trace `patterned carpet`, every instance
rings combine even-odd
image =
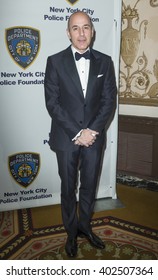
[[[1,246],[0,257],[1,260],[57,260],[68,259],[65,253],[64,246],[66,238],[66,234],[62,225],[54,226],[56,227],[38,228],[34,228],[32,219],[31,210],[27,209],[22,210],[3,212],[0,213],[0,242]],[[106,245],[106,250],[99,250],[92,247],[85,239],[78,238],[78,254],[76,259],[83,260],[89,260],[91,259],[96,260],[100,259],[115,260],[158,260],[158,231],[125,221],[114,217],[109,216],[93,220],[92,224],[94,232],[100,236],[104,241]]]

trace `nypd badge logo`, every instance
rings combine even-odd
[[[40,154],[27,152],[28,153],[20,153],[12,155],[8,157],[8,164],[10,172],[15,181],[23,187],[28,187],[34,180],[37,176],[39,171],[40,165],[40,156],[38,155]]]
[[[6,42],[8,50],[12,58],[18,65],[24,69],[28,67],[33,62],[37,55],[39,51],[40,43],[40,34],[39,30],[32,28],[24,26],[22,27],[18,26],[6,29]]]
[[[72,5],[73,5],[77,2],[79,1],[77,0],[67,0],[68,3]]]

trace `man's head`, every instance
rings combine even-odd
[[[94,34],[94,30],[90,17],[85,13],[80,11],[71,15],[68,21],[67,33],[70,40],[71,40],[72,44],[78,51],[82,53],[83,52],[90,46],[92,38]]]

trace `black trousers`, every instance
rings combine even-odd
[[[94,145],[88,148],[79,146],[76,146],[76,150],[62,151],[56,151],[56,153],[58,164],[59,175],[61,179],[61,205],[63,222],[65,229],[70,236],[75,237],[77,234],[78,228],[86,233],[87,233],[92,229],[90,224],[93,211],[94,207],[97,184],[101,166],[102,152],[103,148],[100,142],[99,145]],[[77,210],[76,193],[76,189],[79,177],[80,179],[79,195],[78,212]],[[80,171],[80,176],[78,177],[78,171]]]

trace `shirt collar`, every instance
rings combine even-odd
[[[75,56],[75,52],[81,53],[72,45],[71,46],[72,51],[74,58]],[[85,51],[90,50],[89,46],[84,52],[87,52]]]

